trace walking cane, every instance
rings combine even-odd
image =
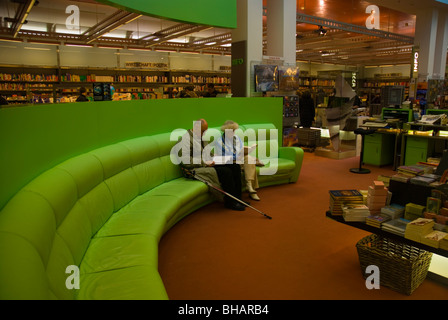
[[[253,207],[241,200],[215,186],[209,182],[195,175],[194,169],[193,171],[189,170],[185,168],[181,168],[183,172],[184,172],[186,177],[190,177],[195,179],[204,183],[210,187],[237,201],[243,205],[252,209],[256,211],[264,216],[269,219],[272,219],[272,217]]]

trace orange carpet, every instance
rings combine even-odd
[[[378,290],[368,290],[361,273],[355,244],[369,233],[334,221],[325,217],[329,204],[329,189],[366,189],[380,174],[393,175],[392,167],[381,168],[365,165],[372,173],[364,175],[350,173],[349,168],[358,166],[359,157],[340,160],[329,159],[306,152],[298,183],[264,188],[259,190],[260,202],[250,202],[258,209],[273,217],[271,221],[251,209],[241,212],[227,210],[219,203],[214,203],[202,208],[179,222],[161,239],[159,247],[159,271],[164,282],[170,299],[233,300],[246,300],[359,299],[448,299],[448,287],[427,279],[410,297],[383,287]]]

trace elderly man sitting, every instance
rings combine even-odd
[[[176,150],[189,150],[189,157],[182,156],[180,163],[181,167],[188,170],[194,170],[196,176],[216,186],[220,184],[223,190],[236,198],[241,199],[242,194],[241,175],[241,170],[240,165],[232,163],[230,164],[216,164],[212,161],[206,161],[202,156],[203,150],[205,146],[202,136],[209,127],[205,119],[200,119],[194,122],[193,129],[189,129],[182,137],[178,143]],[[245,211],[245,206],[225,194],[223,198],[225,207],[234,210],[241,211]]]

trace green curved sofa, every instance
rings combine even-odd
[[[206,185],[198,181],[185,179],[177,166],[170,161],[170,151],[175,142],[170,141],[170,133],[140,137],[110,145],[73,157],[46,171],[29,183],[13,196],[0,213],[0,299],[169,299],[158,270],[158,243],[163,234],[186,215],[213,201]],[[259,176],[260,186],[296,182],[299,176],[303,155],[302,148],[280,147],[278,155],[278,172],[271,176]],[[79,266],[80,288],[68,289],[66,283],[70,274],[66,268],[71,265]],[[273,128],[273,124],[254,124],[246,128]]]

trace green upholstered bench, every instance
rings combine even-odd
[[[132,139],[107,146],[73,157],[41,174],[18,192],[7,204],[0,213],[0,299],[169,299],[158,270],[158,243],[163,234],[186,215],[213,201],[206,185],[198,181],[183,178],[179,167],[170,162],[170,150],[176,142],[170,141],[170,133]],[[303,156],[302,149],[279,147],[278,172],[271,176],[261,176],[259,180],[260,186],[294,182],[298,179]],[[67,288],[67,280],[72,274],[67,271],[67,266],[77,266],[79,270],[79,288]],[[247,126],[254,128],[272,128],[271,123]]]

